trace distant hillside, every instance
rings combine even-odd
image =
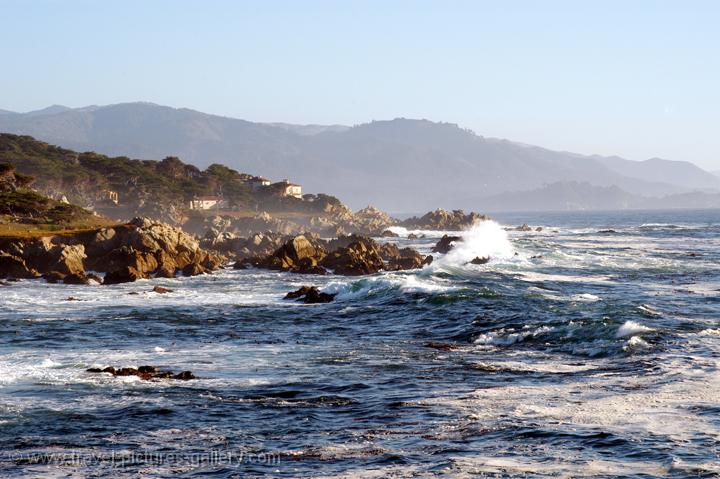
[[[669,195],[658,198],[652,198],[631,194],[615,186],[607,187],[598,187],[588,183],[574,182],[556,182],[534,190],[493,195],[482,200],[483,210],[492,212],[509,211],[560,211],[650,209],[668,209],[685,208],[689,209],[720,208],[720,193],[693,192]]]
[[[601,163],[622,175],[630,177],[643,178],[648,181],[659,182],[671,182],[677,185],[689,188],[713,189],[718,187],[718,176],[702,169],[691,163],[684,161],[674,161],[657,158],[641,161],[632,161],[617,157],[594,157]]]
[[[333,205],[341,205],[338,199],[325,195],[315,195],[310,202],[291,197],[280,197],[265,189],[254,191],[250,182],[254,177],[218,164],[209,165],[205,170],[184,163],[176,157],[166,157],[159,161],[130,159],[126,157],[112,157],[92,152],[80,153],[39,141],[27,136],[0,134],[0,163],[13,165],[19,174],[32,176],[35,180],[33,186],[39,191],[56,199],[64,197],[72,203],[102,211],[114,217],[131,218],[140,214],[167,221],[180,222],[191,199],[200,196],[221,194],[229,205],[240,211],[273,211],[277,209],[287,211],[315,209],[322,211]],[[116,192],[119,198],[119,205],[114,205],[107,192]]]
[[[688,163],[657,160],[638,162],[553,151],[503,140],[484,138],[453,124],[403,119],[379,121],[352,127],[312,125],[304,126],[275,123],[258,123],[145,103],[130,103],[108,106],[68,109],[56,106],[36,112],[0,115],[0,131],[26,134],[76,150],[94,150],[110,155],[149,159],[174,155],[201,168],[216,163],[276,179],[288,177],[303,184],[306,191],[324,191],[341,197],[353,207],[374,204],[391,211],[422,211],[438,207],[480,209],[482,198],[507,192],[532,190],[556,182],[584,182],[601,187],[615,186],[634,195],[659,196],[701,189],[707,190],[720,189],[720,179]]]

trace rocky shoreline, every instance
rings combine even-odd
[[[115,284],[153,277],[171,278],[179,274],[193,276],[218,269],[225,260],[220,254],[202,249],[196,239],[179,229],[144,218],[137,218],[126,224],[74,234],[47,236],[27,239],[9,237],[0,241],[0,278],[29,279],[42,277],[49,282],[63,282],[67,284],[88,284],[92,283]],[[98,273],[104,273],[103,279]]]
[[[433,262],[432,255],[425,256],[411,248],[400,248],[393,242],[380,243],[369,236],[357,234],[340,235],[332,239],[321,238],[317,233],[285,234],[275,232],[257,233],[242,238],[230,232],[209,228],[201,239],[173,226],[144,218],[136,218],[128,223],[79,233],[50,235],[30,238],[0,238],[0,279],[26,279],[43,278],[50,283],[81,284],[117,284],[155,277],[172,278],[179,275],[192,276],[211,272],[231,263],[235,269],[258,268],[302,274],[360,276],[379,272],[418,269]],[[405,224],[430,229],[451,228],[460,229],[487,218],[475,213],[466,215],[461,211],[436,210],[420,218],[413,218]],[[376,235],[391,238],[399,236],[386,228],[388,223],[384,220],[374,224]],[[433,252],[446,253],[458,237],[445,237]],[[367,209],[370,217],[376,213]]]

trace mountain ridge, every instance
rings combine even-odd
[[[435,207],[481,209],[483,198],[507,192],[529,191],[557,181],[580,181],[603,187],[616,186],[633,194],[656,197],[699,190],[720,190],[720,179],[689,162],[654,159],[636,162],[619,158],[556,151],[503,139],[487,138],[452,123],[400,118],[370,122],[350,127],[342,125],[295,125],[284,123],[259,123],[201,112],[187,108],[174,108],[146,102],[135,102],[70,109],[57,105],[38,111],[0,116],[0,131],[28,135],[75,150],[100,152],[109,155],[148,159],[177,156],[201,168],[215,163],[277,179],[291,177],[302,183],[307,191],[325,191],[345,198],[352,207],[373,203],[391,211],[429,210]]]

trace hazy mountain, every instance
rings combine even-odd
[[[605,187],[596,186],[585,182],[556,182],[537,189],[520,192],[504,193],[484,198],[482,202],[483,211],[561,211],[594,210],[651,209],[665,209],[684,208],[689,209],[720,208],[720,193],[693,192],[669,195],[657,198],[650,198],[629,193],[615,186]]]
[[[637,163],[615,158],[590,157],[479,136],[454,124],[402,119],[379,121],[352,127],[251,122],[147,103],[129,103],[73,109],[57,106],[31,113],[0,115],[0,131],[25,134],[75,150],[92,150],[115,156],[121,155],[144,159],[160,159],[172,154],[203,168],[213,163],[222,163],[236,169],[264,175],[274,179],[290,178],[303,184],[305,191],[332,193],[355,208],[372,203],[389,211],[421,211],[437,207],[482,209],[482,198],[507,192],[532,190],[554,182],[585,182],[602,187],[615,186],[634,195],[660,196],[700,188],[720,188],[720,180],[688,163],[653,160]]]
[[[602,163],[620,174],[631,177],[641,177],[649,181],[662,182],[669,182],[690,188],[718,188],[718,179],[716,175],[702,169],[687,161],[675,161],[658,158],[654,158],[643,161],[632,161],[617,157],[595,157]]]

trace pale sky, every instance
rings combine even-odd
[[[397,117],[420,118],[457,123],[480,134],[581,153],[615,154],[637,160],[653,157],[692,161],[710,170],[720,170],[720,1],[433,1],[156,1],[0,0],[0,109],[27,111],[58,103],[74,107],[132,101],[146,101],[256,121],[354,124]]]

